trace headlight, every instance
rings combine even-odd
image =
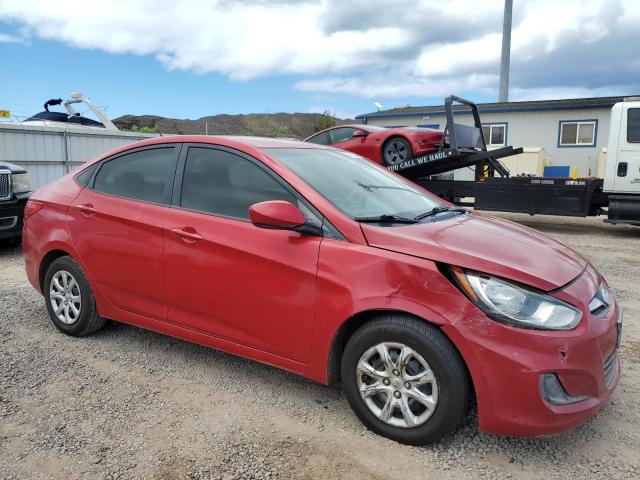
[[[22,173],[20,174],[12,174],[13,193],[17,194],[22,193],[31,192],[31,187],[30,178],[28,173]]]
[[[581,319],[581,312],[573,306],[545,294],[532,291],[500,279],[476,272],[461,269],[457,267],[450,267],[459,285],[476,304],[480,308],[492,319],[517,326],[529,328],[553,330],[566,330],[571,329],[578,325]]]

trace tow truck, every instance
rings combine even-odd
[[[612,107],[607,159],[605,169],[605,178],[554,178],[530,176],[511,176],[509,170],[500,162],[501,158],[522,153],[523,149],[509,146],[493,150],[487,149],[477,106],[472,102],[456,96],[450,96],[445,99],[446,124],[441,143],[436,151],[386,167],[454,204],[473,207],[477,210],[584,217],[602,215],[607,215],[605,222],[613,224],[628,224],[640,226],[640,99],[636,98],[617,103]],[[475,180],[447,180],[432,177],[439,174],[474,165],[475,169]],[[472,112],[474,126],[456,123],[453,108],[454,103],[466,105]]]

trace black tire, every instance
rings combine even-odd
[[[344,392],[351,407],[359,419],[373,432],[404,444],[415,445],[424,445],[438,441],[453,430],[466,414],[470,397],[470,384],[466,368],[458,352],[445,335],[436,327],[408,315],[389,313],[367,323],[355,332],[347,342],[342,358],[341,375]],[[424,423],[410,428],[395,426],[381,420],[376,416],[361,397],[357,381],[357,364],[368,349],[382,342],[396,342],[408,346],[423,357],[429,365],[437,382],[438,400],[434,410]]]
[[[98,313],[94,296],[89,283],[84,272],[78,263],[71,256],[63,256],[53,261],[47,270],[44,281],[43,289],[47,310],[51,319],[56,327],[62,332],[71,336],[82,336],[87,335],[96,331],[103,327],[105,320]],[[65,323],[59,319],[54,310],[51,299],[51,284],[54,277],[59,272],[69,272],[75,280],[79,289],[81,301],[77,318],[70,324]]]
[[[387,166],[396,165],[412,158],[413,154],[409,141],[401,137],[393,137],[383,144],[382,152],[383,163]]]

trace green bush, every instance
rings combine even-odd
[[[120,128],[120,130],[138,133],[158,133],[157,129],[154,127],[146,127],[134,125],[133,125],[129,128]]]
[[[337,125],[337,121],[335,117],[331,113],[331,112],[327,110],[315,121],[314,126],[314,133],[333,127]]]

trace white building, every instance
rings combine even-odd
[[[601,97],[591,98],[478,104],[486,141],[489,148],[510,145],[516,147],[543,147],[551,165],[577,167],[579,176],[598,176],[598,160],[602,148],[606,148],[609,132],[611,108],[616,103],[622,101],[625,97]],[[383,126],[408,126],[444,129],[446,122],[444,106],[406,107],[360,115],[355,118],[367,124]],[[468,107],[459,105],[454,107],[456,123],[474,124]]]

